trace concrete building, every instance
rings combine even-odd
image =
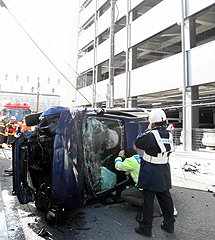
[[[214,65],[215,59],[215,0],[144,0],[81,0],[80,5],[78,60],[78,73],[77,82],[76,105],[89,106],[128,107],[132,106],[136,107],[151,108],[160,107],[165,109],[169,118],[183,120],[183,132],[187,150],[192,148],[193,129],[198,128],[200,123],[215,123],[214,109],[215,105],[215,69]]]

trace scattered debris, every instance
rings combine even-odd
[[[52,234],[51,233],[47,231],[43,228],[39,233],[38,235],[41,236],[51,236]]]
[[[182,169],[185,169],[183,170],[188,171],[192,173],[199,172],[199,169],[194,165],[192,165],[186,162],[183,167]]]

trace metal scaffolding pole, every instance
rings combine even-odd
[[[114,33],[115,15],[115,6],[116,0],[111,0],[111,18],[110,35],[110,53],[109,70],[109,93],[108,91],[109,99],[108,97],[109,101],[107,102],[109,102],[107,107],[109,107],[113,108],[114,106]]]

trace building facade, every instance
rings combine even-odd
[[[198,127],[201,122],[215,123],[214,111],[215,101],[215,70],[214,66],[215,50],[215,0],[144,0],[81,0],[80,5],[78,59],[78,69],[76,101],[77,106],[92,106],[136,107],[151,108],[160,107],[166,110],[167,116],[183,120],[184,138],[187,144],[187,149],[191,149],[192,128]]]

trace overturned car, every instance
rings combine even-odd
[[[17,136],[13,149],[13,168],[14,172],[13,183],[14,192],[22,204],[34,201],[36,206],[39,210],[47,210],[57,206],[58,209],[63,209],[68,210],[79,207],[92,200],[97,198],[103,197],[113,192],[122,190],[128,183],[125,173],[116,170],[114,162],[120,150],[129,147],[134,147],[134,143],[136,136],[147,128],[148,124],[148,114],[146,110],[142,109],[81,109],[71,110],[67,108],[55,106],[51,106],[47,110],[40,114],[33,114],[26,116],[26,121],[27,125],[33,125],[37,123],[34,131],[26,131]]]

